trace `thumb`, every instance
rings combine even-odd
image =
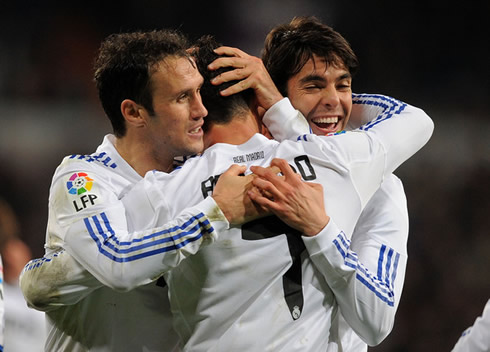
[[[247,168],[245,165],[232,164],[226,171],[225,171],[223,175],[234,176],[239,176],[240,174],[244,174]]]

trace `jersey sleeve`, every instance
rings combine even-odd
[[[181,260],[197,252],[201,246],[213,242],[217,237],[217,228],[227,228],[229,224],[219,208],[212,198],[203,201],[195,206],[186,209],[173,219],[162,217],[154,221],[146,222],[152,227],[129,227],[128,214],[131,207],[142,214],[151,214],[153,206],[148,200],[145,193],[133,192],[136,196],[132,202],[124,202],[110,194],[105,196],[103,207],[97,205],[89,211],[84,210],[79,213],[66,215],[70,204],[59,204],[55,210],[62,210],[56,214],[55,220],[63,235],[63,248],[105,285],[118,290],[129,290],[137,286],[146,284],[158,278],[165,272],[179,264]],[[168,214],[168,205],[161,202],[159,214]],[[58,184],[63,188],[65,180]],[[207,215],[213,216],[211,221]],[[57,199],[63,198],[58,195]]]
[[[49,215],[46,245],[47,253],[42,259],[30,262],[24,270],[21,282],[24,296],[31,306],[46,310],[58,305],[75,303],[101,285],[124,291],[149,283],[180,263],[184,258],[197,252],[201,246],[211,243],[217,238],[218,230],[229,226],[225,216],[211,197],[194,206],[183,211],[172,219],[162,218],[150,228],[129,229],[126,207],[131,205],[125,205],[111,189],[110,179],[104,175],[99,175],[95,172],[76,172],[92,182],[89,186],[85,185],[86,192],[70,194],[73,184],[69,184],[73,171],[55,177],[50,193]],[[142,207],[145,203],[144,199],[133,205]],[[165,213],[165,205],[162,205],[161,213]],[[60,273],[70,272],[72,275],[60,275]],[[97,280],[88,279],[88,273]]]
[[[319,146],[325,156],[334,153],[341,159],[341,164],[346,166],[349,170],[354,184],[360,193],[362,208],[379,187],[383,178],[390,174],[424,146],[431,137],[434,127],[432,120],[423,110],[389,97],[377,95],[361,95],[364,104],[376,106],[378,111],[376,117],[356,130],[347,132],[344,131],[325,136],[307,135],[299,136],[298,140],[310,141]]]
[[[352,109],[350,118],[347,125],[347,129],[350,130],[356,129],[365,124],[369,122],[374,120],[394,107],[395,105],[387,103],[383,104],[376,101],[379,99],[393,99],[393,101],[397,101],[392,98],[385,96],[377,94],[360,94],[352,93]]]
[[[319,139],[320,144],[328,138],[337,138],[333,143],[333,148],[342,155],[344,165],[348,165],[352,181],[358,193],[361,209],[368,209],[352,236],[347,235],[331,220],[329,224],[319,235],[303,239],[313,261],[325,277],[335,294],[345,320],[368,345],[378,345],[391,330],[402,285],[406,263],[405,243],[408,229],[403,190],[399,190],[398,199],[387,199],[388,203],[384,204],[378,199],[375,208],[368,207],[376,195],[383,179],[388,177],[395,169],[423,146],[431,136],[433,128],[432,121],[422,110],[383,96],[368,96],[364,98],[375,106],[382,105],[376,118],[361,127],[358,131],[323,137],[307,136],[311,140]],[[390,202],[398,203],[399,209],[394,208]],[[355,136],[358,132],[362,132],[362,136]]]
[[[386,173],[391,173],[399,166],[424,146],[429,140],[433,132],[434,124],[431,118],[421,109],[387,96],[379,95],[361,94],[356,98],[357,104],[371,105],[376,107],[375,118],[360,127],[359,130],[365,131],[371,140],[376,139],[382,144],[386,152]]]
[[[482,316],[477,318],[472,326],[465,330],[452,350],[452,352],[482,352],[490,350],[490,299],[486,304],[483,311]]]
[[[77,303],[98,288],[104,286],[93,275],[80,264],[68,253],[63,249],[58,250],[47,254],[41,258],[32,260],[27,263],[22,272],[19,279],[20,286],[28,306],[34,309],[45,312],[53,310],[61,306],[72,305]]]
[[[332,223],[330,231],[324,231],[318,236],[303,239],[314,264],[323,275],[333,292],[339,305],[342,316],[364,342],[370,345],[377,345],[389,334],[392,329],[403,286],[407,261],[408,217],[405,196],[401,184],[393,175],[394,180],[377,191],[366,207],[355,228],[351,239]]]
[[[280,141],[288,139],[295,139],[300,135],[310,133],[312,132],[305,117],[297,110],[292,106],[288,98],[283,98],[266,111],[263,117],[263,122],[269,130],[274,138],[276,140]]]
[[[4,306],[4,302],[3,281],[3,264],[2,259],[0,254],[0,351],[3,351],[4,345],[4,333],[5,323]]]

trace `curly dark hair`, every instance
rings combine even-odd
[[[307,17],[296,17],[292,19],[290,23],[279,25],[273,28],[266,37],[262,54],[262,60],[270,75],[280,92],[287,97],[287,83],[289,79],[300,71],[309,59],[316,55],[323,58],[328,65],[337,65],[344,66],[353,77],[358,70],[359,62],[348,41],[332,28],[324,24],[312,15]]]
[[[154,115],[152,94],[151,77],[160,62],[169,56],[190,57],[186,50],[190,47],[187,38],[181,33],[175,30],[152,30],[154,31],[112,34],[102,42],[94,66],[95,72],[94,77],[100,100],[106,114],[110,120],[115,134],[118,138],[124,136],[126,132],[125,120],[120,111],[121,102],[125,99],[130,99],[143,106]]]
[[[227,97],[221,96],[220,91],[225,89],[237,83],[239,81],[232,81],[221,84],[217,86],[211,84],[210,80],[222,73],[234,69],[227,67],[212,71],[208,70],[207,66],[220,56],[213,51],[221,45],[210,35],[199,38],[195,44],[195,50],[194,55],[197,67],[204,79],[204,82],[201,88],[201,95],[203,103],[208,111],[203,127],[205,131],[208,129],[209,124],[226,124],[241,113],[249,110],[249,102],[253,95],[253,91],[249,89]]]

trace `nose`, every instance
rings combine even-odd
[[[329,83],[322,91],[322,96],[321,103],[326,106],[331,107],[335,107],[340,103],[340,99],[337,90],[334,85],[330,84]]]
[[[195,98],[194,100],[193,98],[193,104],[191,108],[191,111],[192,117],[196,119],[203,118],[209,113],[203,104],[200,94],[197,94]]]

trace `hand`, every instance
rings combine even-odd
[[[246,166],[241,166],[234,164],[225,172],[220,176],[214,189],[212,196],[231,225],[238,225],[270,214],[271,212],[254,203],[248,195],[248,191],[253,188],[252,181],[255,175],[239,176],[246,171]]]
[[[252,166],[251,171],[259,177],[253,179],[253,184],[260,192],[252,190],[249,193],[250,198],[262,207],[270,210],[283,221],[290,226],[300,231],[307,236],[313,236],[317,234],[326,226],[330,219],[325,210],[323,188],[320,184],[310,183],[302,181],[300,175],[296,174],[285,160],[276,158],[272,160],[271,166],[277,166],[284,176],[277,175],[277,173],[269,169],[257,166]]]
[[[215,70],[224,67],[234,67],[235,69],[221,74],[214,78],[210,83],[217,85],[231,81],[238,80],[238,83],[221,91],[222,96],[228,96],[245,90],[250,88],[254,90],[256,95],[259,107],[267,110],[273,105],[282,99],[283,97],[275,85],[265,67],[261,59],[247,54],[239,49],[230,47],[223,46],[214,50],[219,55],[226,55],[226,57],[220,57],[208,65],[208,69]]]

